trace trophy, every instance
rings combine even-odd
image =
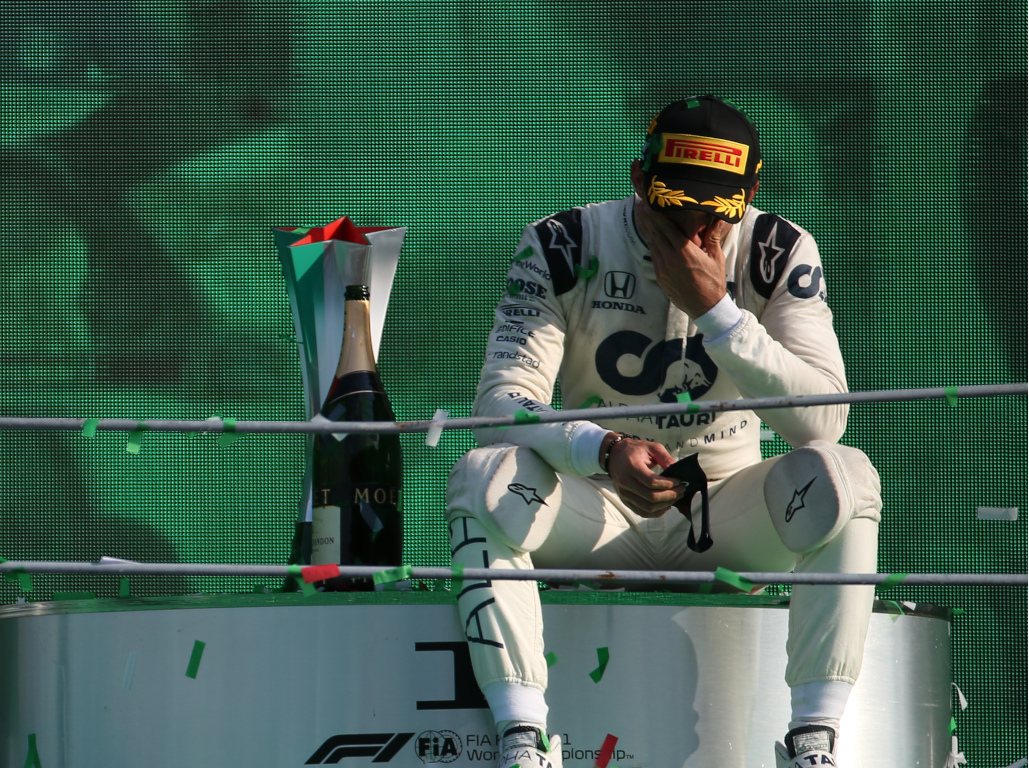
[[[396,420],[375,367],[392,285],[407,227],[358,227],[346,216],[325,226],[306,229],[277,228],[273,231],[293,314],[304,393],[305,418],[310,421]],[[403,535],[400,490],[402,471],[398,434],[314,434],[306,440],[305,471],[290,559],[290,564],[400,565]],[[339,577],[321,582],[323,589],[371,589],[371,582]]]

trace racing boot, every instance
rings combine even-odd
[[[837,766],[835,755],[837,735],[832,728],[816,725],[807,725],[789,731],[784,738],[785,743],[777,742],[775,746],[776,764],[777,768],[809,768],[821,766]]]
[[[502,738],[498,768],[562,768],[562,754],[560,736],[554,734],[548,738],[538,727],[530,725],[516,725],[507,729]]]

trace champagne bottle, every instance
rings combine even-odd
[[[401,494],[402,480],[402,456],[399,435],[355,433],[344,436],[320,434],[314,438],[312,521],[309,542],[311,564],[378,565],[395,567],[402,563],[403,532]],[[370,333],[368,286],[348,285],[345,292],[344,339],[337,371],[321,411],[322,416],[331,421],[395,421],[395,415],[376,368]],[[338,577],[317,584],[328,591],[373,590],[373,580]]]

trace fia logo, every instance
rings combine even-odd
[[[430,763],[434,764],[455,762],[462,753],[463,747],[460,737],[455,732],[448,730],[441,731],[425,731],[419,734],[415,742],[415,753],[423,763]]]

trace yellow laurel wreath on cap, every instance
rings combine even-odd
[[[649,202],[653,204],[655,200],[660,207],[667,205],[675,205],[681,207],[684,202],[698,204],[697,199],[687,196],[683,190],[675,190],[667,188],[665,184],[653,177],[648,192]]]
[[[741,192],[735,195],[730,199],[718,196],[713,200],[705,201],[701,204],[707,206],[711,206],[715,208],[716,213],[727,215],[733,218],[741,218],[746,208],[746,201],[742,189]]]

